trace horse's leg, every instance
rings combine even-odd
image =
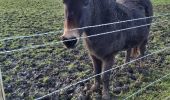
[[[126,52],[125,63],[126,63],[130,62],[131,54],[132,49],[130,47]],[[126,70],[127,71],[130,73],[134,73],[133,72],[132,68],[127,65],[124,66]]]
[[[148,74],[146,69],[145,71],[144,68],[144,58],[140,58],[144,56],[145,56],[146,47],[147,41],[145,41],[138,47],[139,49],[140,54],[137,58],[138,60],[136,62],[139,67],[137,67],[137,71],[141,74],[137,79],[137,81],[141,81],[143,76],[143,75],[147,75]]]
[[[102,99],[105,100],[110,100],[109,89],[109,85],[110,73],[112,72],[109,71],[105,73],[102,75],[103,88],[102,95]],[[113,56],[111,56],[107,57],[105,60],[104,58],[102,69],[103,72],[108,70],[111,69],[112,66],[114,62],[113,60]]]
[[[125,63],[128,63],[130,61],[131,49],[130,47],[126,52],[126,56]]]
[[[140,47],[140,57],[146,56],[145,55],[146,48],[147,40],[143,42]],[[144,59],[143,57],[140,61],[140,63],[139,67],[144,67]]]
[[[102,69],[102,64],[101,60],[97,59],[96,57],[91,55],[91,58],[93,63],[94,73],[95,75],[101,73]],[[92,91],[98,91],[100,88],[101,76],[99,75],[100,76],[96,76],[95,79],[93,86],[91,88]]]

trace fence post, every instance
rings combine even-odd
[[[0,100],[5,100],[5,95],[3,85],[2,79],[1,68],[0,71]]]

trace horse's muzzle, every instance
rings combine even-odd
[[[61,37],[62,40],[64,44],[67,48],[74,48],[77,42],[78,41],[76,37],[70,38]]]

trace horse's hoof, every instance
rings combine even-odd
[[[128,73],[133,74],[134,72],[132,68],[128,66],[124,66],[123,72],[124,72]]]
[[[83,90],[83,91],[87,91],[90,90],[90,84],[86,84]]]
[[[130,73],[129,78],[133,80],[137,80],[136,76],[132,74],[131,75]]]
[[[113,89],[115,90],[113,91],[116,95],[120,95],[121,93],[122,88],[121,87],[117,87]]]
[[[127,92],[130,88],[130,86],[128,85],[124,85],[122,89],[123,91]]]
[[[137,70],[139,74],[143,74],[145,76],[149,76],[149,71],[143,67],[142,69],[142,67],[138,67]]]
[[[98,94],[99,93],[94,93],[93,96],[93,100],[102,100],[102,95]]]
[[[102,95],[102,100],[111,100],[111,98],[109,92],[103,92]]]
[[[127,70],[127,72],[133,74],[134,72],[132,68],[130,67],[128,67]]]
[[[145,63],[144,62],[140,62],[140,67],[142,67],[142,69],[145,65]]]
[[[77,99],[78,100],[89,100],[87,96],[85,95],[87,94],[81,93],[80,94]],[[69,100],[71,100],[70,98]]]
[[[140,87],[142,83],[140,81],[136,81],[134,85],[135,88],[140,88]]]
[[[93,84],[90,90],[94,92],[96,92],[100,90],[100,87],[98,83],[94,83],[96,84]]]

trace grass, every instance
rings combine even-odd
[[[0,22],[3,22],[1,27],[3,27],[3,30],[0,31],[4,33],[5,34],[2,34],[1,38],[4,37],[12,36],[17,35],[27,35],[35,33],[47,32],[56,30],[57,29],[61,29],[62,21],[57,21],[59,20],[63,20],[63,13],[61,9],[63,8],[60,2],[62,1],[60,0],[50,0],[52,1],[44,0],[16,0],[18,1],[12,0],[2,0],[0,1],[1,19],[2,21]]]
[[[77,81],[92,75],[92,65],[87,53],[84,49],[81,44],[74,50],[68,50],[64,48],[62,44],[56,44],[56,45],[27,50],[22,52],[17,52],[9,54],[0,54],[0,65],[3,72],[3,76],[4,84],[7,100],[16,99],[22,99],[31,100],[41,96]],[[12,36],[28,35],[48,32],[55,31],[63,29],[63,9],[62,0],[0,0],[0,39]],[[155,55],[146,59],[145,65],[147,68],[147,72],[149,72],[149,76],[143,77],[140,86],[136,86],[136,82],[132,80],[128,80],[128,76],[121,76],[117,77],[116,81],[120,81],[124,83],[129,83],[131,89],[122,93],[118,98],[124,98],[157,79],[158,79],[170,71],[170,55],[169,51],[158,54],[160,55]],[[17,49],[29,46],[34,45],[42,44],[50,42],[55,42],[59,40],[59,36],[63,33],[53,34],[46,35],[39,37],[11,40],[0,42],[0,51]],[[170,22],[164,22],[152,27],[151,36],[148,47],[148,52],[154,51],[164,47],[170,43],[169,38],[170,26]],[[162,81],[150,87],[145,91],[133,97],[132,99],[147,100],[162,100],[170,95],[170,78],[168,77]],[[166,13],[170,12],[169,8],[170,0],[153,0],[154,6],[154,10],[155,14]],[[121,65],[124,57],[125,56],[119,55],[116,62],[117,65]],[[158,22],[164,20],[169,20],[169,17],[163,17],[156,20]],[[114,76],[112,79],[110,88],[114,88],[115,82]],[[79,93],[80,92],[74,93],[74,99]],[[136,76],[142,76],[141,74],[135,73]],[[66,96],[62,94],[62,97],[68,97]],[[91,81],[86,83],[93,83]],[[72,89],[79,88],[79,86]],[[116,95],[111,92],[112,95]],[[135,65],[132,66],[136,67]]]
[[[165,5],[170,4],[170,0],[151,0],[154,4],[155,5]]]

